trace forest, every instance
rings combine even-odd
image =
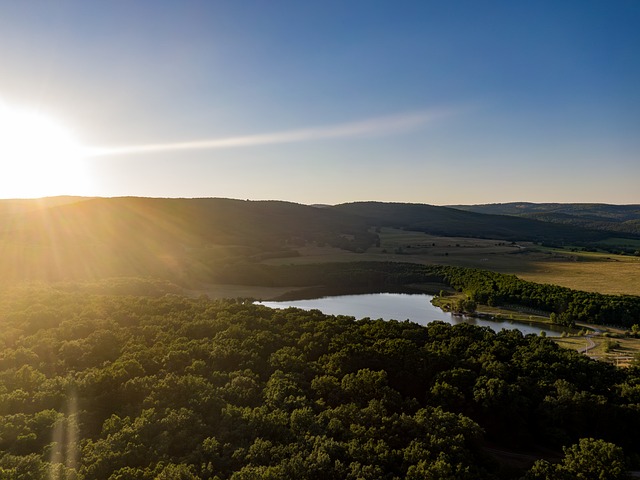
[[[14,480],[253,479],[511,479],[542,480],[584,478],[622,479],[628,470],[640,470],[640,452],[634,439],[640,427],[640,366],[619,369],[558,346],[546,338],[471,326],[432,323],[425,327],[413,323],[323,315],[320,311],[274,310],[254,304],[252,298],[218,300],[199,294],[210,285],[278,287],[290,297],[320,292],[377,291],[426,287],[461,292],[473,304],[526,306],[546,313],[566,327],[584,322],[632,328],[640,317],[640,297],[607,295],[524,281],[515,276],[456,266],[378,261],[271,265],[264,260],[278,257],[295,258],[299,247],[324,248],[363,252],[380,240],[375,228],[385,226],[501,239],[518,238],[563,242],[609,238],[610,233],[505,216],[494,216],[425,205],[364,203],[327,207],[223,199],[59,198],[44,201],[0,201],[0,272],[0,477]]]
[[[453,208],[421,204],[370,202],[355,202],[334,206],[338,211],[367,219],[370,225],[387,226],[438,235],[502,239],[518,241],[530,241],[557,244],[590,244],[614,236],[640,238],[638,231],[621,231],[615,223],[610,230],[606,225],[586,223],[582,224],[563,223],[550,219],[511,215],[501,211],[495,212],[491,209],[482,210]]]
[[[0,346],[0,477],[14,479],[287,479],[490,479],[625,478],[625,471],[640,464],[636,435],[640,428],[640,368],[618,369],[557,346],[546,338],[461,324],[453,327],[436,321],[425,328],[414,323],[322,315],[319,311],[273,310],[242,299],[216,300],[179,296],[160,282],[139,282],[137,295],[126,294],[122,285],[20,287],[0,294]],[[533,459],[526,467],[505,462],[500,452],[524,452]]]
[[[510,215],[539,220],[549,222],[580,226],[586,228],[600,230],[615,231],[625,234],[640,234],[640,205],[617,205],[586,203],[539,203],[515,202],[513,203],[477,205],[456,205],[451,207],[458,209],[479,213],[485,213],[497,215]]]

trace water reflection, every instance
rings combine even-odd
[[[294,307],[307,310],[316,309],[330,315],[346,315],[358,318],[369,317],[373,319],[382,318],[386,320],[409,320],[423,325],[439,320],[450,324],[465,323],[480,326],[487,326],[496,331],[503,329],[518,329],[524,334],[539,334],[543,331],[549,336],[559,336],[562,331],[555,331],[549,328],[542,328],[535,324],[530,324],[506,320],[492,320],[461,316],[457,316],[444,312],[431,304],[432,295],[420,294],[386,293],[329,296],[313,299],[289,301],[276,301],[258,302],[262,305],[273,308],[283,308]]]

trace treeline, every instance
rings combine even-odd
[[[637,432],[640,427],[640,369],[624,370],[596,362],[541,337],[523,335],[517,331],[496,332],[464,324],[450,326],[437,321],[425,328],[414,323],[326,316],[317,311],[273,310],[243,301],[211,301],[205,297],[190,299],[175,295],[151,296],[96,295],[65,290],[16,289],[0,296],[0,478],[25,479],[283,479],[514,479],[526,474],[528,479],[575,478],[595,467],[605,473],[597,478],[624,478],[625,458],[638,462]],[[540,446],[560,452],[560,447],[574,444],[558,466],[541,460],[527,473],[499,463],[485,446],[490,443],[494,449],[535,451]]]
[[[571,203],[540,203],[516,202],[514,203],[475,205],[463,205],[451,206],[455,208],[478,213],[489,214],[518,216],[547,222],[571,225],[583,228],[613,232],[620,232],[624,234],[631,234],[636,237],[640,234],[640,205],[581,204]]]
[[[240,264],[216,272],[216,280],[223,283],[276,286],[323,286],[334,289],[359,287],[382,291],[394,287],[416,283],[439,282],[464,292],[475,302],[492,306],[513,304],[553,313],[558,323],[569,326],[579,322],[621,326],[629,328],[640,321],[640,297],[628,295],[608,295],[592,292],[579,291],[551,284],[540,284],[522,280],[515,276],[482,270],[459,267],[388,262],[358,262],[311,265],[274,266],[253,264]]]
[[[442,269],[444,282],[461,291],[465,291],[475,302],[489,305],[516,304],[553,313],[558,323],[571,326],[578,322],[623,326],[628,328],[640,322],[640,297],[628,295],[607,295],[594,292],[585,292],[550,284],[540,284],[522,280],[514,275],[508,275],[482,270],[453,267],[436,267]]]
[[[460,210],[456,208],[418,204],[371,202],[355,202],[334,206],[335,210],[366,219],[370,225],[391,227],[437,235],[500,239],[504,240],[542,242],[568,246],[578,241],[587,244],[604,240],[612,236],[612,233],[578,226],[555,223],[520,217]],[[628,236],[616,231],[615,236]],[[636,234],[631,238],[639,238]]]

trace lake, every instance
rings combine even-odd
[[[549,336],[560,336],[561,332],[531,324],[506,320],[492,320],[452,315],[431,304],[432,295],[422,294],[388,293],[329,296],[315,299],[288,301],[274,301],[256,302],[267,307],[280,309],[294,307],[309,310],[316,309],[326,314],[333,315],[346,315],[358,318],[368,317],[374,319],[381,318],[387,320],[409,320],[418,324],[425,325],[433,321],[443,321],[450,324],[466,323],[479,326],[487,326],[496,331],[503,329],[518,329],[524,334],[539,334],[543,331]]]

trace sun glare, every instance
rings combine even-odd
[[[19,109],[0,102],[0,198],[29,198],[68,194],[86,194],[88,181],[83,160],[83,149],[69,129],[53,118],[35,110]]]

